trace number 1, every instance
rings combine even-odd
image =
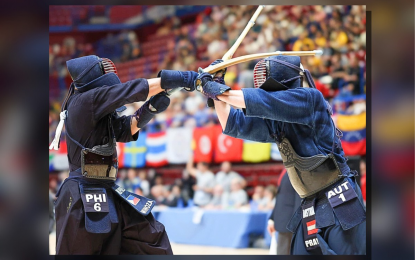
[[[339,199],[341,199],[344,203],[346,200],[343,193],[339,195]]]

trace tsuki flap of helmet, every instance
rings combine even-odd
[[[270,77],[258,88],[260,88],[267,91],[277,91],[290,89],[288,87],[281,83],[275,80],[274,78]]]

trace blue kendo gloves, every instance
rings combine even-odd
[[[215,73],[213,80],[218,83],[225,85],[226,85],[224,79],[225,73],[226,75],[227,68],[224,69]],[[212,99],[210,98],[208,98],[207,102],[207,106],[210,107],[214,107],[214,103]],[[213,66],[222,62],[224,61],[221,59],[217,59],[208,66]]]
[[[223,70],[216,73],[219,77],[212,78],[214,77],[211,74],[203,72],[203,70],[199,69],[199,74],[197,78],[196,84],[197,84],[202,87],[197,89],[202,93],[207,97],[208,97],[208,106],[213,108],[213,104],[212,99],[215,100],[220,100],[216,97],[229,90],[231,90],[231,88],[225,85],[224,78],[226,71],[226,69]],[[213,62],[210,66],[216,65],[217,64],[223,62],[223,60],[219,59]]]
[[[217,82],[221,84],[226,85],[224,79],[227,69],[228,68],[225,68],[215,73],[214,78],[213,78],[215,82]],[[217,64],[221,63],[224,61],[221,59],[217,59],[208,66],[213,66]]]
[[[170,100],[164,91],[150,98],[150,100],[144,103],[133,115],[133,117],[135,117],[137,121],[137,126],[138,128],[142,128],[157,114],[162,112],[166,110],[170,103]]]
[[[231,88],[225,85],[213,81],[213,78],[211,74],[204,72],[201,71],[201,73],[199,73],[198,80],[201,87],[202,88],[198,88],[199,91],[205,95],[205,96],[214,100],[219,100],[216,96],[220,95],[229,90],[231,90]]]
[[[183,87],[185,90],[190,91],[194,91],[195,89],[195,82],[197,78],[198,74],[198,73],[192,71],[188,71],[166,70],[162,70],[158,73],[157,77],[161,77],[161,88],[167,90],[172,89],[179,88]]]

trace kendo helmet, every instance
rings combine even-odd
[[[291,89],[301,87],[303,87],[303,81],[305,77],[309,87],[315,88],[313,80],[309,71],[304,69],[300,62],[300,56],[293,56],[279,55],[277,56],[271,56],[259,61],[254,68],[254,88],[261,88],[268,91],[274,91]]]
[[[90,55],[82,57],[73,59],[66,62],[69,73],[73,81],[74,86],[78,89],[79,92],[84,92],[104,85],[108,86],[121,83],[120,79],[119,79],[117,74],[117,70],[114,63],[109,59],[105,58],[101,58],[95,55]]]
[[[73,81],[72,85],[80,92],[85,92],[98,87],[115,85],[116,84],[120,84],[121,82],[118,76],[116,66],[110,59],[106,58],[101,58],[95,55],[90,55],[69,60],[66,62],[69,73]],[[124,111],[127,107],[123,106],[115,110],[118,112]],[[71,89],[68,95],[71,95]]]

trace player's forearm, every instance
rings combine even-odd
[[[131,135],[133,135],[137,133],[137,132],[141,129],[137,127],[137,119],[135,117],[131,117]]]
[[[161,87],[161,78],[150,78],[152,79],[147,79],[149,87],[149,91],[147,99],[163,91],[164,91]]]
[[[230,111],[230,105],[224,102],[215,100],[214,103],[215,104],[215,108],[218,118],[223,130],[225,130],[226,126]]]
[[[240,108],[246,108],[245,101],[243,94],[244,93],[240,90],[229,90],[220,95],[217,96],[218,99],[231,105]]]

